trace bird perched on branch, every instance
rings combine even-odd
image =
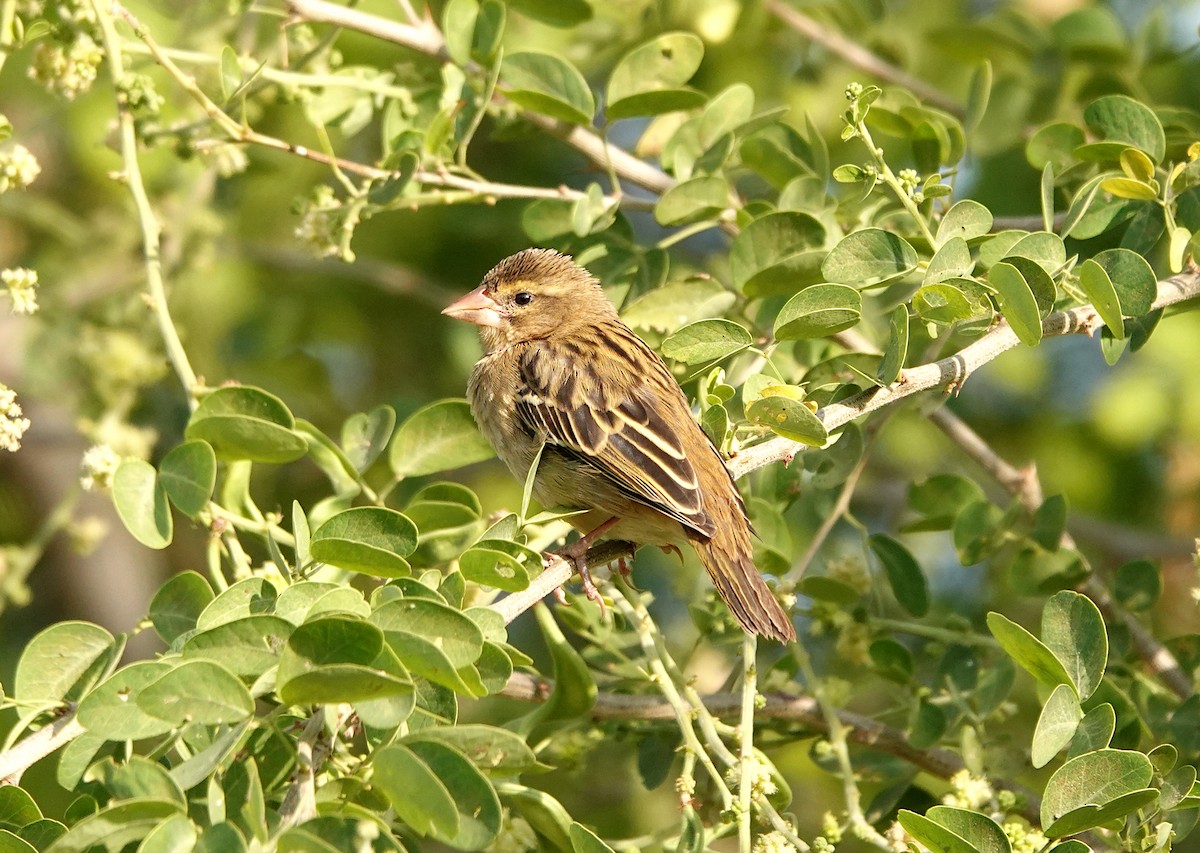
[[[482,285],[446,308],[442,313],[478,325],[486,353],[476,364],[467,387],[471,408],[481,431],[516,478],[524,480],[541,449],[532,492],[543,505],[586,508],[590,511],[571,520],[585,535],[560,553],[572,560],[590,598],[599,598],[585,562],[588,547],[601,538],[668,547],[691,543],[719,593],[745,630],[784,642],[795,640],[795,628],[752,562],[751,530],[745,507],[719,453],[694,420],[683,392],[662,359],[622,321],[594,277],[570,258],[551,250],[529,249],[503,260],[484,277]]]

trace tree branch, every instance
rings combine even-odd
[[[1075,587],[1094,602],[1108,623],[1121,623],[1129,633],[1135,652],[1152,674],[1156,675],[1181,699],[1189,698],[1193,688],[1190,678],[1176,659],[1141,622],[1113,599],[1104,585],[1092,574]],[[1002,458],[968,425],[943,407],[930,415],[931,419],[948,437],[974,460],[1031,513],[1037,510],[1043,502],[1043,491],[1034,465],[1019,469]],[[1063,547],[1075,549],[1074,538],[1065,530],[1059,543]]]
[[[898,85],[910,90],[920,98],[959,117],[964,115],[965,110],[958,101],[939,89],[881,58],[857,43],[788,5],[782,0],[765,0],[765,7],[781,21],[807,38],[822,45],[848,63],[872,75],[882,81]]]
[[[0,754],[0,784],[18,784],[24,771],[37,762],[78,737],[86,731],[78,721],[74,709],[68,712]]]
[[[331,23],[407,47],[443,61],[449,61],[441,34],[430,21],[421,27],[410,26],[323,0],[287,0],[288,7],[298,20]],[[519,112],[523,118],[574,148],[602,169],[612,168],[620,178],[661,195],[676,184],[675,180],[661,170],[605,140],[592,128],[564,123],[523,109]]]
[[[847,739],[857,744],[895,756],[940,778],[948,778],[964,768],[961,756],[944,749],[917,750],[908,743],[905,733],[850,711],[838,710],[837,717],[845,728]],[[665,698],[652,694],[625,694],[600,691],[590,712],[592,719],[599,721],[623,721],[628,720],[675,721],[675,710]],[[827,722],[814,698],[780,693],[767,693],[764,704],[755,710],[756,721],[783,721],[795,723],[822,733],[828,733]],[[500,695],[523,702],[544,702],[555,686],[552,680],[524,672],[514,672]],[[741,695],[731,692],[702,695],[703,705],[713,716],[735,720],[741,712]]]
[[[830,432],[853,420],[920,392],[936,388],[951,391],[960,387],[975,370],[1021,343],[1007,322],[1001,318],[992,329],[958,352],[938,361],[903,370],[899,379],[888,387],[869,390],[846,401],[832,404],[817,411],[816,415]],[[805,446],[780,436],[742,450],[728,462],[728,467],[735,478],[779,461],[791,460]],[[1090,304],[1049,314],[1042,322],[1043,338],[1079,333],[1092,334],[1103,325],[1098,314]],[[1160,281],[1153,309],[1163,308],[1200,296],[1200,269],[1193,269]]]

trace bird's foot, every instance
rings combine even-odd
[[[602,614],[606,614],[606,605],[593,579],[588,566],[587,553],[591,543],[586,536],[554,552],[556,557],[568,561],[579,575],[584,593],[588,599],[599,604]],[[565,603],[565,596],[562,591],[562,586],[555,590],[556,599],[561,603]]]
[[[682,566],[684,559],[682,552],[679,547],[673,544],[660,545],[660,550],[667,554],[674,554],[679,560]]]

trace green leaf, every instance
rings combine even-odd
[[[1156,800],[1159,792],[1147,788],[1153,776],[1153,768],[1148,758],[1140,752],[1105,749],[1076,757],[1068,761],[1052,775],[1046,787],[1041,807],[1043,830],[1048,837],[1059,838],[1079,833],[1130,813]]]
[[[502,87],[510,100],[527,109],[573,124],[590,124],[595,112],[594,97],[583,75],[570,63],[554,54],[538,51],[524,51],[505,55],[501,71]]]
[[[969,247],[963,237],[955,235],[946,240],[931,259],[923,280],[924,285],[936,284],[950,279],[959,278],[970,275],[974,266]]]
[[[1163,591],[1163,580],[1159,566],[1149,560],[1134,560],[1118,567],[1114,581],[1114,592],[1119,601],[1127,608],[1136,612],[1148,610],[1157,602]]]
[[[1070,675],[1062,663],[1048,647],[1021,626],[996,612],[990,612],[986,618],[989,629],[1005,651],[1011,658],[1040,682],[1049,687],[1055,687],[1061,684],[1074,685]]]
[[[926,817],[905,809],[900,809],[897,815],[897,820],[910,835],[935,853],[981,853],[974,846],[957,833]]]
[[[881,386],[889,386],[899,378],[908,349],[909,331],[909,316],[907,306],[901,303],[891,312],[889,325],[890,331],[888,343],[884,350],[879,366],[876,377]]]
[[[985,58],[975,69],[972,73],[969,86],[964,123],[964,128],[969,134],[977,129],[986,112],[990,97],[993,80],[993,74],[991,62]]]
[[[385,645],[382,630],[362,620],[338,616],[324,616],[298,626],[291,635],[280,658],[277,679],[281,698],[288,704],[340,702],[361,702],[381,699],[410,697],[413,692],[413,684]]]
[[[385,449],[394,429],[397,415],[392,407],[387,405],[380,405],[368,412],[355,414],[349,417],[343,426],[341,436],[341,444],[347,458],[358,471],[365,471]],[[475,0],[467,0],[465,1],[473,4]]]
[[[862,308],[862,298],[859,291],[849,286],[836,284],[817,284],[805,288],[790,299],[780,311],[775,320],[774,333],[777,340],[795,340],[819,338],[837,333],[853,326],[861,320]]]
[[[159,480],[171,502],[186,516],[195,517],[206,507],[215,487],[216,471],[216,459],[212,447],[203,441],[189,441],[175,447],[164,456],[159,466]]]
[[[398,744],[393,744],[379,749],[372,757],[371,784],[385,794],[400,819],[419,835],[427,835],[433,832],[444,838],[454,838],[459,832],[459,814],[454,800],[446,786],[430,767],[408,747]]]
[[[137,740],[162,735],[172,730],[174,723],[148,714],[137,705],[137,699],[143,689],[156,681],[172,669],[172,665],[159,661],[140,661],[121,668],[84,697],[79,707],[79,722],[91,733],[112,741]]]
[[[804,403],[786,396],[762,396],[746,407],[746,418],[751,422],[765,426],[783,437],[812,446],[823,446],[828,439],[828,433],[824,425]]]
[[[1054,689],[1042,710],[1035,729],[1032,742],[1031,761],[1033,767],[1040,768],[1046,765],[1065,747],[1071,742],[1083,717],[1083,712],[1079,702],[1079,698],[1070,686],[1060,684]]]
[[[870,546],[883,565],[890,585],[897,600],[906,611],[917,617],[925,617],[929,608],[929,597],[927,583],[919,565],[905,546],[898,541],[884,534],[872,534],[869,539]]]
[[[482,653],[483,637],[481,629],[469,618],[460,611],[432,600],[408,598],[388,602],[378,607],[370,616],[370,623],[384,631],[401,630],[423,637],[436,645],[447,657],[454,669],[458,669],[474,663]]]
[[[84,621],[65,621],[51,625],[34,636],[21,653],[12,682],[12,697],[28,705],[53,704],[63,700],[77,699],[88,691],[101,677],[115,654],[119,656],[118,644],[113,636],[102,627]]]
[[[383,577],[403,577],[410,573],[409,563],[404,559],[417,548],[417,529],[407,517],[400,513],[384,507],[357,507],[339,512],[313,532],[310,547],[313,559],[345,569]]]
[[[629,51],[614,68],[607,87],[606,113],[611,120],[640,115],[650,115],[697,106],[705,101],[704,94],[683,87],[697,71],[704,54],[703,42],[693,33],[675,32],[664,34]]]
[[[532,749],[517,735],[506,729],[480,724],[460,724],[453,727],[439,727],[427,729],[406,736],[401,743],[408,744],[418,741],[434,741],[450,745],[467,757],[477,768],[498,776],[511,776],[539,769],[546,769],[537,759]]]
[[[574,853],[615,853],[612,849],[588,828],[577,822],[572,822],[568,832]]]
[[[748,330],[736,323],[722,319],[708,319],[689,324],[665,339],[661,346],[661,352],[666,357],[689,364],[700,364],[728,357],[747,348],[754,342]]]
[[[1119,248],[1102,251],[1090,259],[1103,268],[1108,275],[1119,301],[1121,313],[1130,317],[1139,317],[1150,312],[1157,295],[1157,278],[1148,262],[1140,255],[1127,249]]]
[[[502,800],[527,822],[560,853],[571,853],[569,830],[572,820],[564,807],[551,795],[543,791],[512,783],[501,783],[498,787]]]
[[[1060,173],[1076,162],[1074,151],[1086,141],[1083,131],[1076,124],[1069,122],[1054,122],[1039,127],[1030,138],[1025,147],[1026,159],[1033,168],[1042,169],[1049,164],[1056,173]]]
[[[967,506],[982,500],[984,496],[981,488],[974,481],[956,474],[938,474],[910,486],[907,500],[913,510],[923,515],[925,520],[908,529],[931,530],[941,530],[950,529],[957,515]]]
[[[470,62],[476,21],[479,13],[479,5],[477,0],[448,0],[442,12],[442,31],[445,37],[446,52],[457,65],[464,66]]]
[[[1068,751],[1069,758],[1107,748],[1111,742],[1115,731],[1116,719],[1115,711],[1112,705],[1106,702],[1095,707],[1087,712],[1077,726]]]
[[[273,609],[275,600],[279,596],[276,588],[268,581],[261,577],[251,577],[238,582],[222,592],[206,607],[197,620],[196,629],[203,630],[253,614],[268,613]]]
[[[745,83],[735,83],[714,96],[706,106],[700,118],[698,133],[701,147],[707,149],[727,134],[733,132],[750,120],[753,113],[755,99],[753,89]]]
[[[404,667],[413,674],[466,696],[479,697],[486,693],[476,672],[469,665],[457,669],[435,641],[404,630],[389,630],[386,635],[388,644]]]
[[[23,789],[12,783],[0,787],[0,826],[7,825],[18,828],[43,818],[42,813],[31,795]]]
[[[1081,699],[1088,699],[1099,685],[1103,677],[1108,658],[1108,639],[1104,620],[1095,604],[1085,596],[1069,589],[1057,593],[1048,600],[1043,610],[1042,635],[1045,645],[1063,665]]]
[[[490,458],[495,452],[478,431],[470,414],[470,408],[466,400],[452,399],[435,402],[416,411],[397,430],[389,452],[389,460],[393,472],[400,477],[419,476],[457,468]]]
[[[205,631],[192,634],[183,645],[182,652],[185,659],[206,659],[223,664],[238,676],[258,677],[278,663],[280,652],[293,629],[293,625],[285,619],[269,615],[254,615],[225,623]]]
[[[973,848],[981,853],[1012,853],[1011,843],[1000,826],[990,818],[975,811],[940,805],[929,808],[926,814],[928,818],[967,841]]]
[[[824,244],[827,233],[825,226],[811,215],[796,211],[777,211],[758,218],[743,229],[734,240],[729,256],[730,270],[734,285],[751,298],[782,292],[789,293],[820,280],[819,260],[824,254],[816,251]]]
[[[93,853],[97,850],[104,850],[110,853],[117,853],[145,837],[160,824],[183,811],[183,806],[173,801],[136,799],[115,803],[78,821],[48,849],[51,853]]]
[[[1079,279],[1081,287],[1114,337],[1122,340],[1125,336],[1124,324],[1117,294],[1112,282],[1104,268],[1093,259],[1086,259],[1080,268]]]
[[[164,766],[139,755],[132,755],[118,766],[111,757],[92,767],[92,773],[114,800],[145,798],[176,801],[181,805],[186,805],[186,799],[182,791]]]
[[[430,768],[436,778],[440,779],[454,800],[458,815],[458,829],[453,835],[440,833],[434,823],[434,836],[457,848],[465,850],[479,850],[489,844],[499,832],[502,816],[500,804],[493,786],[461,752],[446,744],[430,741],[416,741],[408,744],[408,748]]]
[[[827,281],[868,287],[888,283],[913,271],[917,265],[917,254],[911,245],[900,236],[878,228],[867,228],[850,234],[839,242],[828,255],[822,265],[822,273]]]
[[[143,688],[137,696],[137,706],[147,714],[180,726],[188,722],[204,725],[216,725],[238,722],[252,716],[254,709],[254,702],[245,686],[231,671],[213,661],[195,660],[182,663]]]
[[[525,15],[552,26],[565,28],[572,27],[590,19],[594,15],[591,6],[586,0],[505,0],[513,9]]]
[[[992,316],[993,309],[986,290],[973,280],[962,278],[953,278],[934,284],[927,284],[921,287],[913,297],[913,308],[922,320],[947,325],[963,320],[983,319]]]
[[[1154,112],[1147,106],[1129,97],[1122,95],[1109,95],[1092,102],[1084,111],[1084,120],[1090,130],[1103,141],[1083,146],[1082,157],[1101,156],[1105,159],[1117,159],[1124,148],[1133,147],[1145,153],[1156,163],[1161,162],[1165,155],[1165,136],[1162,126]]]
[[[1103,180],[1100,185],[1101,190],[1119,198],[1144,201],[1149,201],[1157,198],[1159,193],[1157,182],[1145,182],[1122,177],[1111,177]]]
[[[588,666],[579,653],[567,640],[558,624],[545,605],[539,604],[534,607],[534,614],[551,655],[553,665],[554,687],[545,702],[523,717],[509,723],[508,727],[523,736],[527,736],[544,723],[579,717],[589,712],[595,702],[597,689]]]
[[[1021,236],[1008,250],[1004,260],[1010,263],[1017,263],[1018,259],[1026,259],[1033,262],[1049,275],[1056,275],[1066,263],[1066,250],[1062,238],[1056,234],[1044,231],[1037,231]],[[1050,306],[1044,305],[1043,312],[1048,311]],[[1020,267],[1024,273],[1025,267]]]
[[[189,440],[202,439],[211,445],[219,459],[281,463],[298,459],[307,452],[308,445],[304,438],[294,431],[295,423],[293,415],[279,398],[260,389],[248,386],[231,386],[216,389],[203,398],[191,417],[185,433]]]
[[[172,577],[161,586],[152,599],[149,608],[149,617],[160,637],[169,645],[182,635],[194,629],[201,613],[214,599],[214,594],[207,580],[195,572],[186,571]]]
[[[989,235],[993,224],[993,216],[990,210],[981,203],[968,199],[964,199],[954,204],[946,213],[939,224],[935,239],[937,247],[942,247],[955,236],[967,241]]]
[[[510,592],[517,592],[527,588],[532,576],[541,570],[542,559],[540,554],[518,543],[505,540],[483,539],[459,556],[459,568],[466,580]]]
[[[988,281],[997,291],[1002,312],[1019,339],[1028,346],[1035,346],[1041,341],[1042,327],[1039,308],[1033,292],[1026,280],[1017,267],[1007,262],[1001,262],[994,265],[989,272]]]
[[[117,512],[126,528],[140,543],[154,549],[161,549],[170,544],[173,534],[173,524],[166,491],[152,465],[140,459],[127,459],[121,463],[113,477],[112,493]]]
[[[657,222],[664,226],[677,226],[714,218],[729,205],[729,186],[722,177],[701,176],[679,183],[667,190],[655,206],[654,215]]]
[[[711,278],[692,281],[673,283],[652,290],[640,296],[625,306],[622,312],[622,318],[631,328],[671,332],[691,322],[720,315],[735,303],[737,297]]]

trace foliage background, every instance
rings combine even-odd
[[[85,493],[44,544],[38,538],[64,500],[75,502],[81,455],[95,442],[153,460],[180,441],[189,411],[145,303],[141,237],[126,188],[119,182],[111,87],[105,79],[66,98],[29,78],[38,58],[33,44],[13,49],[0,72],[0,110],[41,164],[41,175],[27,191],[0,195],[0,266],[37,269],[41,310],[34,317],[0,314],[0,381],[16,390],[32,423],[19,453],[0,456],[0,543],[7,543],[0,681],[8,685],[21,650],[36,630],[62,619],[90,619],[117,632],[135,627],[159,583],[174,571],[202,568],[207,533],[182,523],[170,549],[150,552],[129,538],[104,495]],[[505,255],[534,242],[521,223],[528,201],[503,198],[493,204],[430,204],[381,212],[354,230],[352,265],[313,254],[298,235],[298,205],[331,180],[327,167],[277,151],[245,145],[243,169],[231,170],[232,148],[199,153],[185,140],[197,114],[186,93],[142,55],[134,60],[165,100],[140,165],[163,226],[163,256],[174,318],[193,366],[212,387],[231,380],[267,388],[317,427],[334,436],[347,416],[387,402],[403,418],[431,400],[460,395],[478,350],[472,330],[444,320],[437,311]],[[1160,638],[1198,633],[1192,539],[1200,523],[1200,315],[1182,314],[1163,324],[1143,350],[1109,369],[1093,341],[1075,336],[1009,352],[971,378],[950,405],[1006,459],[1036,466],[1046,495],[1064,494],[1078,545],[1102,574],[1137,556],[1161,560],[1164,592],[1146,618]],[[1200,56],[1195,47],[1200,4],[1192,2],[853,2],[798,4],[807,12],[963,104],[974,67],[987,58],[996,75],[991,100],[957,179],[956,198],[975,198],[999,216],[1038,213],[1039,172],[1025,160],[1028,130],[1057,116],[1077,118],[1082,106],[1103,93],[1126,92],[1153,105],[1200,105]],[[738,81],[752,86],[759,107],[787,107],[787,121],[802,129],[806,113],[828,142],[832,164],[861,160],[861,147],[839,141],[846,83],[871,76],[794,31],[766,4],[720,0],[596,3],[590,20],[564,29],[537,20],[538,3],[512,4],[505,46],[556,51],[574,61],[597,89],[625,50],[663,31],[691,29],[704,39],[705,59],[691,85],[711,95]],[[545,779],[574,816],[607,836],[634,835],[673,821],[677,807],[669,786],[643,791],[632,738]],[[925,422],[925,409],[907,406],[882,430],[854,499],[854,513],[870,530],[891,529],[902,508],[906,484],[946,471],[964,472],[999,500],[1001,492]],[[128,3],[161,44],[209,58],[188,67],[211,93],[221,89],[215,64],[227,43],[251,58],[275,49],[282,8],[276,5]],[[469,164],[493,182],[584,189],[604,174],[551,134],[489,118],[469,151]],[[915,538],[939,611],[977,621],[986,609],[1034,622],[1045,598],[1020,595],[977,568],[963,569],[943,542]],[[377,133],[348,133],[338,106],[284,85],[246,107],[255,130],[319,151],[323,142],[310,117],[318,113],[330,119],[332,144],[341,156],[364,162],[377,160]],[[802,835],[819,833],[821,812],[840,809],[841,782],[815,768],[803,741],[780,750],[778,762],[803,800]],[[432,62],[376,39],[345,31],[335,45],[342,65],[396,72],[398,81],[426,83],[437,76]],[[286,512],[293,498],[308,506],[328,489],[317,467],[301,463],[256,470],[255,492],[264,508]],[[681,603],[699,588],[670,561],[644,554],[636,580],[657,594],[665,623],[691,637]],[[713,229],[672,247],[673,269],[725,271],[726,237]],[[485,511],[516,505],[521,493],[493,461],[453,474],[479,492]],[[827,497],[805,495],[787,513],[792,539],[804,543],[827,512]],[[835,563],[858,548],[856,531],[838,527],[817,565]],[[1039,710],[1026,683],[1008,727],[1026,738]],[[646,247],[668,234],[645,212],[629,213],[636,242]],[[545,666],[532,618],[523,617],[511,637]],[[26,785],[43,789],[47,814],[60,810],[70,798],[34,771]],[[647,125],[641,118],[614,125],[611,140],[633,150]],[[1096,29],[1077,39],[1062,21],[1079,9],[1095,15]],[[489,699],[470,712],[482,719],[504,720],[516,706]],[[694,664],[700,684],[718,690],[725,669]],[[821,667],[839,667],[836,648],[813,640]],[[130,652],[142,656],[159,650],[144,632]],[[394,18],[395,5],[378,0],[360,8]],[[421,483],[405,483],[397,494],[401,504]],[[15,568],[31,553],[38,557],[28,574]],[[311,45],[325,29],[292,36]]]

